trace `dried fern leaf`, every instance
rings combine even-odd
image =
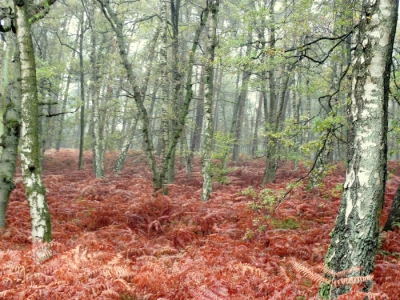
[[[331,282],[327,279],[320,275],[314,272],[307,267],[295,261],[292,261],[291,263],[295,270],[299,272],[301,274],[305,276],[309,279],[319,284],[326,283],[326,284],[330,284]]]
[[[336,288],[337,287],[344,285],[352,285],[362,283],[367,281],[371,281],[373,280],[373,276],[371,273],[370,275],[364,276],[351,277],[345,278],[341,278],[339,279],[334,281],[333,284]]]
[[[35,241],[33,244],[32,253],[32,257],[35,264],[38,265],[49,259],[52,255],[52,244],[47,242]]]
[[[357,266],[344,270],[337,272],[332,270],[325,266],[324,265],[323,271],[328,274],[333,276],[334,277],[341,277],[346,275],[352,272],[361,270],[362,268]]]
[[[237,265],[242,272],[243,275],[245,275],[248,273],[252,275],[255,275],[261,278],[265,278],[265,272],[262,270],[258,268],[257,268],[245,263],[239,263]]]

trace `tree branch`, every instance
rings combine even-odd
[[[48,14],[50,10],[50,6],[56,2],[58,0],[44,0],[44,1],[37,5],[33,6],[33,7],[30,13],[31,17],[29,19],[29,23],[32,24],[37,21],[43,18]]]
[[[78,110],[79,108],[80,110],[80,106],[78,107],[73,111],[65,112],[56,113],[52,114],[45,114],[47,115],[43,114],[39,116],[41,117],[42,116],[50,118],[48,117],[54,117],[60,115],[68,114],[77,112]]]

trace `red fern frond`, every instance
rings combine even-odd
[[[337,280],[334,280],[333,283],[334,286],[337,287],[344,285],[352,285],[362,283],[368,281],[372,281],[373,279],[373,275],[371,274],[372,275],[363,276],[351,277],[341,278]]]
[[[357,266],[355,267],[350,268],[342,271],[336,272],[332,270],[325,266],[324,265],[323,271],[328,274],[336,278],[344,276],[352,272],[359,271],[363,268]]]
[[[326,283],[326,284],[330,284],[331,283],[330,280],[327,279],[311,270],[307,267],[295,261],[291,261],[290,263],[292,264],[293,268],[301,274],[305,276],[309,279],[319,284]]]

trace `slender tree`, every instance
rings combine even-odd
[[[78,167],[79,171],[82,168],[83,160],[84,138],[85,134],[85,79],[84,70],[83,43],[85,31],[85,27],[84,17],[82,13],[82,19],[79,36],[79,50],[78,54],[79,58],[79,74],[80,108],[80,123],[79,129],[80,127],[79,134],[79,150]]]
[[[121,171],[123,165],[128,151],[130,147],[133,140],[139,118],[137,115],[134,122],[131,122],[126,134],[121,145],[119,153],[113,168],[113,172],[117,174]],[[141,89],[141,94],[144,98],[147,92],[147,91],[153,64],[155,55],[155,50],[158,38],[160,34],[160,28],[158,25],[155,29],[153,37],[150,42],[148,48],[149,55],[148,57],[146,69],[144,76],[144,80]]]
[[[103,162],[102,158],[104,149],[103,150],[102,144],[104,136],[101,134],[100,105],[100,56],[97,41],[97,36],[95,20],[95,5],[93,4],[87,8],[89,26],[91,29],[91,42],[90,61],[91,65],[90,80],[90,98],[92,106],[92,127],[93,145],[92,149],[93,155],[93,167],[95,176],[99,178],[103,178]]]
[[[172,157],[175,152],[176,145],[178,144],[185,122],[192,96],[191,78],[189,79],[190,87],[187,87],[185,99],[178,113],[178,122],[171,135],[168,150],[166,151],[162,161],[161,170],[157,167],[152,136],[150,130],[149,114],[144,104],[144,99],[137,78],[129,61],[126,49],[127,45],[123,33],[123,25],[117,15],[108,2],[104,1],[98,0],[101,6],[104,15],[115,33],[122,63],[127,73],[128,80],[132,90],[132,94],[138,109],[139,116],[142,122],[142,128],[145,144],[145,151],[148,158],[151,173],[152,173],[153,186],[156,190],[163,189]],[[193,58],[199,43],[200,34],[205,24],[202,12],[200,23],[196,29],[193,45],[189,57],[190,63],[188,69],[191,77],[194,60]]]
[[[216,43],[217,17],[219,6],[219,0],[214,0],[208,2],[209,8],[210,22],[209,26],[207,47],[207,51],[205,57],[205,75],[204,84],[205,88],[204,103],[204,140],[202,150],[202,171],[203,183],[202,187],[201,200],[205,201],[209,199],[212,191],[211,155],[213,136],[213,128],[214,130],[212,109],[213,105],[213,91],[214,69],[214,64]]]

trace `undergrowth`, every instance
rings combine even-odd
[[[262,176],[264,164],[262,160],[242,161],[228,175],[230,184],[217,184],[209,202],[200,202],[200,160],[195,157],[192,177],[187,178],[184,167],[177,164],[176,183],[168,186],[169,196],[153,194],[151,179],[143,153],[130,152],[126,164],[119,177],[112,176],[111,169],[115,158],[114,154],[107,154],[105,179],[93,178],[90,152],[84,154],[84,170],[76,171],[77,151],[63,150],[59,152],[47,151],[43,162],[44,178],[52,221],[53,237],[52,258],[38,265],[33,262],[28,208],[24,196],[20,173],[15,178],[16,188],[11,195],[7,217],[8,228],[0,233],[0,299],[122,299],[126,300],[163,299],[314,299],[320,284],[293,266],[293,260],[320,275],[340,196],[331,192],[345,177],[340,168],[325,179],[321,192],[310,194],[301,187],[294,189],[291,196],[274,208],[274,214],[267,217],[269,199],[264,200],[267,207],[251,208],[254,203],[262,204],[260,196],[272,199],[292,180],[306,173],[305,169],[294,170],[290,164],[284,164],[278,171],[276,183],[264,187],[269,192],[262,192],[257,188]],[[388,299],[395,299],[400,294],[399,279],[400,230],[386,233],[377,257],[372,293],[388,294]],[[389,181],[382,221],[387,217],[391,199],[400,182],[400,178],[394,173]],[[252,185],[254,193],[237,194]],[[331,195],[330,199],[321,199],[318,194]]]

